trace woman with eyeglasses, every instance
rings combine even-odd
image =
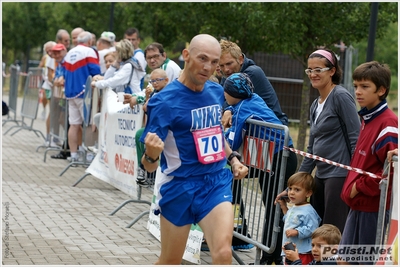
[[[342,72],[335,55],[330,49],[319,49],[312,53],[308,59],[308,67],[305,72],[310,80],[312,87],[319,91],[319,97],[314,100],[310,108],[310,130],[309,143],[307,148],[307,152],[345,165],[349,165],[358,138],[360,126],[360,120],[358,115],[354,98],[347,89],[339,85],[342,76]],[[347,205],[340,198],[341,190],[348,171],[339,167],[305,157],[298,171],[311,173],[316,166],[315,178],[316,184],[316,190],[311,199],[311,203],[319,215],[323,219],[321,224],[333,224],[343,231],[349,209]],[[279,197],[285,193],[280,193]]]

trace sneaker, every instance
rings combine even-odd
[[[92,152],[96,154],[98,153],[98,149],[94,146],[88,146],[87,149]]]
[[[146,180],[138,180],[136,181],[138,185],[139,185],[143,187],[148,187],[152,185],[153,185],[149,180],[145,179]]]
[[[146,171],[140,167],[138,167],[137,172],[137,178],[136,182],[139,184],[140,184],[146,181]]]
[[[95,156],[95,154],[90,152],[88,152],[86,156],[86,161],[87,163],[91,163],[93,160]]]
[[[54,142],[57,146],[62,147],[63,146],[63,142],[61,142],[58,138],[54,137],[53,138],[53,144]]]
[[[246,244],[240,245],[232,246],[233,250],[249,250],[255,247],[253,246],[255,245],[248,243],[250,244]]]
[[[62,146],[60,146],[56,143],[53,141],[51,141],[50,146],[51,147],[59,148]]]
[[[67,159],[68,161],[73,162],[83,162],[83,157],[82,152],[81,154],[78,150],[78,156],[76,157],[71,157],[73,156],[67,157]]]
[[[46,109],[44,109],[41,114],[41,118],[40,116],[41,120],[45,121],[46,119]]]
[[[70,158],[66,158],[72,163],[82,163],[83,161],[84,160],[79,157],[68,157]],[[78,165],[73,164],[70,166],[75,167]]]

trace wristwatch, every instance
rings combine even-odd
[[[145,160],[150,163],[154,163],[158,161],[159,159],[159,157],[158,157],[155,159],[154,159],[150,157],[146,154],[144,154]]]
[[[236,151],[232,151],[232,152],[229,156],[227,160],[230,165],[231,160],[235,157],[240,161],[241,159],[241,155]]]

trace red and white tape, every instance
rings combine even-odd
[[[309,153],[292,148],[284,146],[284,148],[293,152],[312,159],[318,160],[322,162],[339,167],[362,174],[367,175],[373,178],[378,178],[382,179],[382,177],[369,172],[367,172],[358,168],[351,167],[346,165],[329,160]]]

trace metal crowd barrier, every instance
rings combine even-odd
[[[17,120],[16,117],[17,103],[18,93],[18,89],[20,74],[20,67],[15,65],[11,65],[10,68],[10,80],[9,97],[8,102],[9,112],[6,120],[3,120],[3,126],[8,122],[15,122],[19,126],[19,122],[23,122],[21,120]],[[13,116],[11,116],[11,113],[13,113]],[[4,81],[4,76],[3,78],[3,83]]]
[[[61,87],[55,87],[52,92],[50,103],[50,138],[48,146],[43,145],[36,148],[36,152],[42,147],[46,148],[44,155],[44,162],[46,162],[47,151],[59,151],[63,150],[64,152],[68,151],[67,147],[68,135],[68,101],[65,97]],[[62,143],[64,147],[51,147],[51,140],[57,140],[57,143]]]
[[[150,173],[146,172],[147,175],[147,179],[151,180],[150,181],[150,186],[145,187],[143,186],[137,185],[137,199],[131,199],[127,200],[122,203],[109,214],[111,216],[115,214],[117,212],[128,203],[136,203],[147,204],[151,207],[151,201],[141,200],[142,188],[147,188],[153,192],[156,175],[156,171],[152,172],[154,173]],[[148,214],[149,214],[149,210],[148,210],[141,213],[132,220],[126,227],[126,228],[130,228],[131,227],[144,216]]]
[[[394,155],[392,163],[385,162],[383,177],[385,177],[381,181],[379,187],[381,192],[380,197],[379,210],[378,215],[377,230],[375,242],[377,244],[387,244],[389,236],[388,233],[391,229],[390,228],[393,217],[394,208],[397,212],[398,208],[397,190],[398,188],[398,157]],[[389,214],[387,214],[386,207],[387,200],[388,196],[389,184],[391,184],[391,196]],[[399,218],[394,218],[397,220]],[[389,224],[389,229],[387,227]],[[389,217],[386,216],[389,215]]]
[[[287,126],[268,123],[252,119],[248,119],[246,122],[248,126],[248,131],[244,137],[241,149],[242,161],[249,169],[249,173],[247,178],[240,180],[236,180],[233,185],[234,230],[233,237],[254,245],[256,249],[255,265],[260,264],[261,254],[261,250],[271,254],[276,249],[278,234],[281,230],[279,225],[281,218],[281,211],[279,205],[274,205],[274,201],[277,193],[283,191],[287,161],[289,155],[289,151],[284,149],[280,150],[275,147],[288,146],[289,138],[289,131]],[[233,256],[240,264],[245,264],[240,258],[236,252],[232,250]],[[285,135],[283,141],[280,136]]]
[[[25,130],[32,131],[39,137],[38,132],[42,136],[45,141],[45,138],[42,132],[33,128],[33,124],[35,119],[36,119],[38,108],[39,103],[38,99],[39,91],[43,82],[42,77],[42,68],[29,68],[29,70],[25,85],[23,101],[21,111],[21,116],[22,118],[21,125],[14,126],[7,130],[4,134],[7,134],[13,127],[18,129],[10,135],[12,136],[21,130]],[[25,123],[25,119],[31,119],[30,125]]]

